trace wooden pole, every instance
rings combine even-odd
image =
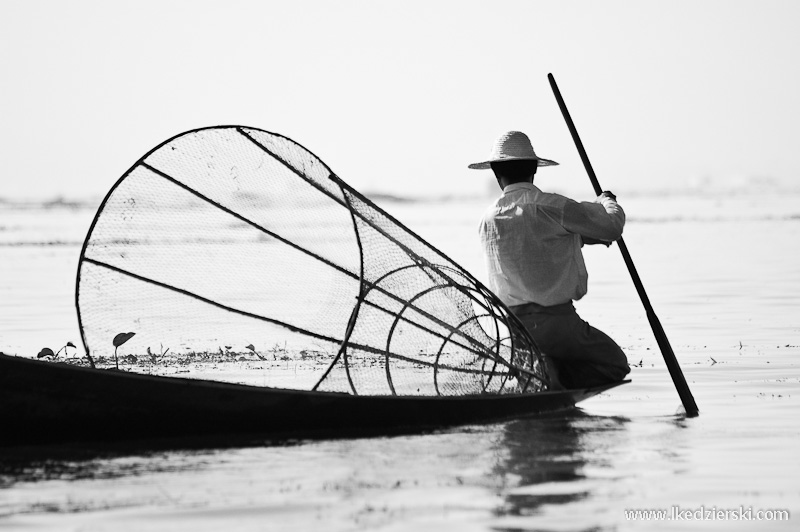
[[[692,417],[699,415],[699,410],[694,399],[662,326],[653,309],[624,241],[621,237],[617,242],[629,272],[646,312],[647,317],[670,374],[681,400],[687,416]],[[574,124],[552,74],[547,74],[550,84],[563,116],[566,122],[595,191],[598,196],[602,193],[602,189],[594,172]]]

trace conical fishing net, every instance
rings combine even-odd
[[[322,161],[298,144],[282,136],[256,129],[230,126],[189,131],[164,143],[139,160],[112,188],[95,217],[80,258],[76,299],[84,345],[94,365],[161,375],[168,374],[286,388],[370,395],[451,395],[536,392],[547,388],[538,350],[517,319],[475,278],[337,177]]]

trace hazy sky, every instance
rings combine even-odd
[[[603,186],[618,193],[688,187],[710,180],[718,188],[754,186],[773,179],[785,187],[800,187],[800,163],[796,154],[800,136],[800,1],[746,1],[408,1],[81,1],[1,0],[0,9],[0,112],[2,137],[0,198],[100,197],[144,152],[185,129],[238,123],[288,135],[321,157],[335,172],[357,189],[415,196],[482,193],[489,188],[490,173],[467,170],[466,165],[485,158],[495,136],[508,128],[529,132],[538,153],[563,165],[543,170],[536,179],[542,186],[591,195],[591,188],[545,77],[553,71]]]

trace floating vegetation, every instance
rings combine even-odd
[[[55,358],[55,354],[52,349],[45,347],[46,348],[42,348],[40,352],[38,353],[37,358],[50,357],[51,357]]]
[[[157,355],[151,351],[150,347],[147,347],[147,353],[150,358],[151,363],[157,363],[159,357],[163,357],[169,352],[169,348],[164,349],[162,343],[160,347],[161,351],[158,355]]]
[[[128,332],[126,333],[120,333],[115,336],[112,341],[114,348],[114,354],[116,369],[119,369],[119,363],[117,353],[117,349],[122,345],[132,338],[136,334],[133,332]]]
[[[72,342],[68,342],[61,348],[55,352],[48,347],[43,347],[37,355],[37,358],[50,358],[54,359],[58,357],[58,356],[63,350],[66,357],[67,353],[67,348],[70,347],[75,348],[75,346]]]

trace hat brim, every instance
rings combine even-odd
[[[508,157],[504,158],[496,159],[467,165],[469,169],[491,169],[491,163],[512,161],[517,160],[534,160],[538,162],[537,167],[550,166],[554,166],[560,164],[556,162],[548,159],[524,157]]]

